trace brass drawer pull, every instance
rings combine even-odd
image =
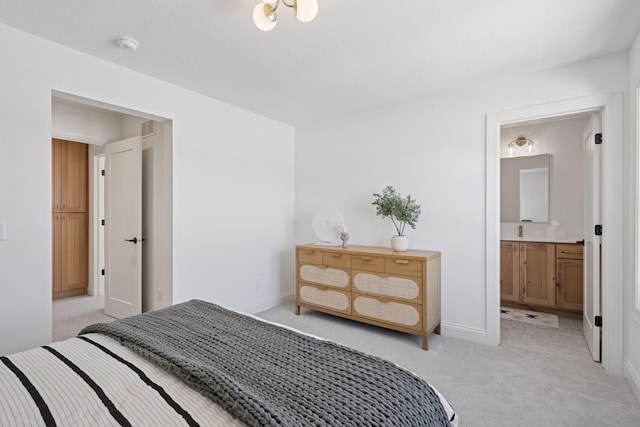
[[[335,258],[341,258],[342,254],[333,254],[331,255]]]
[[[561,251],[561,253],[566,254],[581,254],[584,252],[580,251]]]
[[[316,252],[312,250],[306,250],[305,252],[307,253],[305,254],[312,255]]]
[[[320,269],[325,269],[328,267],[325,265],[318,265],[317,267]]]
[[[400,260],[399,259],[395,260],[395,263],[398,264],[406,265],[410,262],[407,260]]]
[[[361,259],[363,261],[372,261],[373,259],[372,257],[364,256],[362,256]]]

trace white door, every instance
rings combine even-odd
[[[141,155],[142,141],[140,136],[105,144],[105,310],[105,314],[118,318],[125,317],[141,313],[142,291],[141,275],[142,271],[142,202]]]
[[[595,325],[595,317],[601,315],[600,306],[601,283],[600,266],[600,259],[601,237],[595,234],[595,227],[601,223],[601,145],[595,145],[595,134],[600,131],[600,118],[599,113],[593,113],[583,132],[585,159],[585,226],[584,261],[584,278],[585,284],[584,289],[583,332],[594,361],[601,361],[601,328]]]

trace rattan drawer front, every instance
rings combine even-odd
[[[411,260],[399,258],[395,259],[391,259],[387,258],[385,261],[385,272],[389,274],[402,275],[406,276],[419,277],[423,277],[422,265],[422,261]]]
[[[351,255],[331,252],[323,252],[323,264],[338,267],[351,268]]]
[[[385,300],[353,293],[353,315],[368,318],[417,330],[422,330],[422,322],[421,313],[422,309],[420,305]]]
[[[582,245],[574,244],[556,244],[556,258],[577,259],[583,259],[583,251],[584,247]]]
[[[306,250],[302,249],[298,251],[298,261],[302,263],[322,264],[322,258],[323,252],[316,250]]]
[[[305,303],[314,305],[349,314],[351,314],[350,293],[332,289],[325,288],[325,289],[307,285],[301,285],[299,292],[299,300]]]
[[[353,269],[370,271],[375,272],[384,272],[384,258],[380,257],[367,256],[361,255],[353,255],[352,258],[352,267]]]
[[[360,271],[353,271],[353,282],[352,289],[359,292],[378,295],[384,297],[401,299],[421,303],[422,278],[391,276],[384,274],[378,274]]]
[[[335,268],[327,267],[323,265],[301,265],[299,274],[302,281],[312,283],[334,287],[345,289],[345,290],[350,289],[350,273],[347,271]]]

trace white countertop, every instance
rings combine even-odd
[[[532,237],[505,236],[501,236],[501,240],[508,241],[521,241],[528,242],[551,243],[555,243],[576,244],[578,240],[572,239],[565,239],[567,238],[559,239],[554,239],[541,237],[537,237],[531,236]]]

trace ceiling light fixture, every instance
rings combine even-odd
[[[522,152],[528,154],[532,153],[537,149],[535,142],[523,136],[521,136],[509,142],[507,149],[509,155],[513,155],[518,152]]]
[[[125,35],[120,35],[115,38],[115,40],[119,47],[125,50],[129,50],[136,51],[140,44],[137,40],[132,37]]]
[[[263,31],[270,31],[277,25],[277,9],[281,3],[288,7],[293,9],[295,16],[302,22],[310,22],[316,17],[318,10],[318,5],[317,0],[293,0],[290,5],[284,0],[264,0],[253,8],[253,19],[256,26]]]

